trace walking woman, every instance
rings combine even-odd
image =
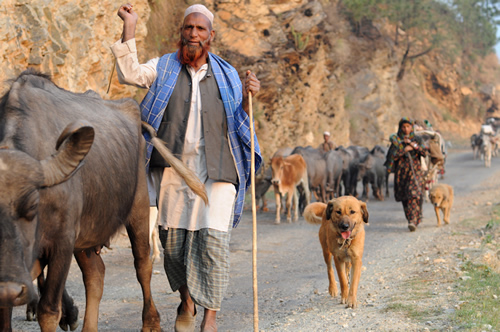
[[[386,164],[388,174],[392,172],[395,173],[394,180],[394,194],[396,201],[402,202],[406,218],[408,221],[408,227],[411,232],[415,231],[417,226],[422,220],[422,208],[424,188],[423,177],[421,166],[421,157],[425,157],[426,151],[421,138],[414,134],[413,126],[414,122],[407,117],[404,117],[399,121],[398,132],[390,136],[391,147],[388,152]]]

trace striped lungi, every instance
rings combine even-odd
[[[195,231],[171,228],[167,230],[160,227],[159,235],[164,251],[164,266],[172,291],[177,291],[183,285],[187,285],[191,297],[196,304],[210,310],[219,311],[221,307],[221,303],[229,282],[229,248],[231,225],[227,232],[206,228]]]

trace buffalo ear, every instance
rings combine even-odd
[[[82,164],[82,161],[89,151],[93,143],[95,133],[93,127],[87,121],[82,120],[70,123],[63,131],[57,141],[56,146],[57,152],[51,156],[41,161],[42,168],[45,180],[43,186],[48,187],[56,185],[69,179],[79,168]]]
[[[363,221],[367,224],[369,224],[369,214],[368,212],[366,203],[362,202],[361,203],[361,207],[362,217]]]
[[[327,206],[325,210],[325,214],[326,220],[330,220],[333,212],[333,201],[330,201]]]

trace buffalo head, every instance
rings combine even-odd
[[[33,266],[38,257],[38,214],[41,191],[57,185],[67,180],[77,171],[92,145],[94,138],[94,130],[87,122],[82,121],[69,124],[59,137],[56,147],[57,153],[41,161],[35,159],[24,152],[6,147],[0,149],[0,307],[10,307],[25,304],[36,296],[33,288],[32,279],[37,276],[31,274]]]

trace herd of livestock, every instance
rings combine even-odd
[[[388,184],[389,176],[385,164],[388,147],[376,144],[372,149],[362,146],[352,145],[347,147],[341,146],[329,151],[325,152],[318,148],[300,146],[293,148],[282,148],[276,151],[272,157],[269,165],[260,169],[256,177],[256,196],[257,202],[261,201],[260,210],[267,211],[266,193],[270,187],[274,187],[277,208],[276,223],[280,223],[281,200],[286,197],[287,220],[291,222],[291,208],[295,207],[294,219],[298,219],[298,211],[302,211],[313,196],[316,201],[325,202],[335,197],[346,195],[358,196],[358,183],[362,184],[361,200],[369,200],[371,187],[373,197],[380,201],[384,200],[384,186],[385,196],[389,197],[389,188]],[[428,156],[422,160],[422,167],[424,174],[426,196],[433,184],[437,183],[440,172],[444,171],[444,166],[446,159],[446,145],[440,133],[431,128],[415,131],[422,139],[429,151]],[[496,135],[500,128],[500,118],[491,117],[487,119],[481,127],[480,132],[471,136],[471,145],[474,159],[480,158],[484,161],[485,167],[491,167],[491,158],[499,155],[500,135]],[[297,158],[303,160],[303,167],[297,162]],[[293,154],[301,157],[290,158]],[[305,172],[297,177],[297,172]],[[292,199],[296,202],[292,206]]]
[[[267,206],[265,194],[273,185],[276,199],[276,223],[280,222],[281,199],[286,196],[287,221],[291,221],[291,208],[295,207],[295,221],[298,217],[298,210],[302,211],[313,196],[316,201],[326,202],[332,198],[344,195],[352,195],[356,197],[361,194],[361,199],[367,201],[371,196],[380,201],[384,200],[384,186],[385,188],[385,196],[389,196],[389,189],[388,185],[389,175],[385,164],[388,147],[380,145],[376,145],[370,149],[364,146],[353,145],[346,147],[340,146],[332,150],[325,152],[320,149],[309,146],[305,147],[300,146],[293,148],[282,148],[275,152],[271,159],[269,166],[262,167],[256,177],[256,199],[258,203],[262,201],[260,209],[266,212]],[[438,132],[431,130],[423,130],[415,133],[421,137],[427,147],[432,151],[431,146],[435,145],[440,156],[436,157],[430,154],[422,163],[423,172],[427,190],[437,181],[439,173],[444,167],[446,148],[444,141]],[[362,194],[358,192],[358,183],[362,183]],[[297,176],[297,172],[305,172],[305,176]],[[304,168],[296,160],[303,160]],[[301,157],[290,157],[298,154]],[[295,202],[292,206],[292,197]]]

